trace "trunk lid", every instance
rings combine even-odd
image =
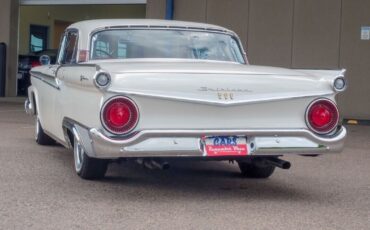
[[[102,62],[96,63],[103,69],[112,73],[112,83],[109,91],[116,93],[122,93],[135,95],[155,97],[209,104],[228,105],[257,102],[268,101],[317,96],[324,96],[333,94],[332,81],[340,72],[336,71],[322,71],[318,74],[305,70],[293,70],[281,68],[246,65],[232,63],[203,61],[152,61],[138,61]]]

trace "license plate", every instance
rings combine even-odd
[[[209,137],[205,138],[204,145],[205,143],[205,155],[211,157],[233,156],[244,156],[248,155],[248,149],[246,139],[245,137],[231,136],[216,136],[212,137]]]

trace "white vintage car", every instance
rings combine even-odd
[[[45,65],[31,69],[32,77],[25,106],[27,113],[36,116],[36,142],[42,145],[58,143],[73,150],[76,174],[85,179],[96,179],[104,177],[109,163],[116,160],[134,160],[150,168],[167,168],[169,159],[175,158],[199,160],[228,160],[237,162],[244,177],[268,178],[276,167],[288,169],[291,163],[278,158],[286,154],[298,154],[304,156],[311,156],[342,151],[346,130],[342,125],[335,100],[336,95],[346,89],[345,70],[297,70],[249,65],[240,41],[235,33],[225,28],[213,25],[187,22],[142,19],[144,20],[92,20],[75,23],[67,28],[62,39],[56,65]]]

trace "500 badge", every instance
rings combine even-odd
[[[219,100],[234,100],[234,94],[230,92],[218,92],[217,95]]]

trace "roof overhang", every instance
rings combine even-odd
[[[20,5],[85,5],[104,4],[146,4],[148,0],[20,0]]]

